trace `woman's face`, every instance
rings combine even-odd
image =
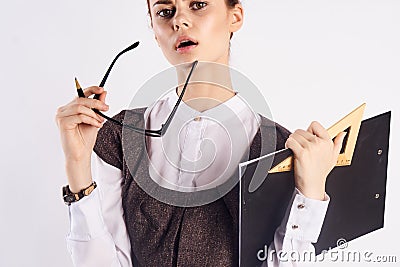
[[[231,33],[236,31],[241,27],[243,14],[241,5],[238,5],[234,8],[228,8],[224,0],[195,1],[191,0],[148,0],[149,4],[153,30],[157,41],[165,56],[170,63],[174,65],[187,62],[193,62],[194,60],[214,62],[228,64],[230,39]]]

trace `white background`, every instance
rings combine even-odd
[[[154,40],[147,16],[145,0],[83,1],[15,0],[3,2],[0,11],[0,60],[1,110],[0,213],[0,266],[72,266],[64,240],[68,227],[67,209],[61,199],[61,186],[66,183],[62,151],[54,118],[57,107],[69,101],[76,93],[73,79],[76,75],[83,86],[98,84],[108,65],[116,53],[134,41],[141,41],[139,48],[119,60],[107,84],[109,106],[111,115],[128,106],[136,91],[149,78],[169,66]],[[243,29],[235,35],[232,41],[232,65],[251,79],[263,93],[271,108],[274,119],[291,130],[306,128],[312,120],[317,120],[327,127],[363,102],[367,103],[365,118],[391,110],[392,118],[385,221],[385,228],[349,243],[350,250],[368,250],[377,255],[395,255],[400,262],[400,250],[395,238],[400,238],[398,209],[399,167],[399,139],[399,115],[398,92],[400,85],[400,0],[344,0],[336,1],[314,0],[294,1],[270,0],[266,1],[244,1],[245,21]],[[328,262],[319,266],[335,265]]]

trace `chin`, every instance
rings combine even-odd
[[[188,64],[192,63],[197,60],[199,61],[203,61],[202,59],[194,55],[188,55],[184,56],[176,57],[174,59],[168,60],[170,63],[170,64],[175,66],[177,65],[184,64]]]
[[[192,63],[197,60],[200,62],[209,62],[222,64],[227,65],[229,65],[229,60],[225,60],[225,56],[220,56],[216,55],[212,56],[213,55],[203,56],[199,55],[199,53],[191,53],[179,54],[175,53],[171,55],[171,54],[166,57],[170,64],[174,66],[187,63],[188,64]]]

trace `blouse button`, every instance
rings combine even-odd
[[[195,116],[194,121],[200,121],[201,119],[201,117],[196,117]]]
[[[299,226],[297,225],[292,225],[292,229],[294,230],[298,229]]]
[[[297,208],[300,209],[306,208],[305,207],[305,205],[301,203],[302,204],[298,204]]]

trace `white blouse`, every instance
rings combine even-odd
[[[223,183],[237,171],[239,163],[247,160],[251,142],[258,130],[260,123],[260,116],[253,112],[243,99],[237,94],[233,97],[211,109],[201,112],[192,108],[182,101],[165,135],[161,138],[148,137],[146,142],[150,161],[149,172],[153,180],[164,187],[174,190],[190,192],[212,188]],[[146,129],[159,129],[171,112],[178,99],[177,93],[174,89],[151,107],[146,110],[145,118],[147,118]]]
[[[234,173],[240,162],[247,159],[249,146],[259,128],[260,117],[252,111],[237,92],[235,96],[213,108],[203,112],[198,112],[182,101],[167,132],[163,138],[147,138],[147,145],[150,161],[149,172],[152,179],[164,187],[187,192],[206,189],[222,183]],[[98,186],[89,196],[69,206],[70,229],[66,238],[68,248],[75,266],[132,266],[130,241],[123,218],[123,214],[120,183],[122,178],[122,171],[106,163],[93,152],[92,161],[92,175]],[[264,261],[264,266],[304,266],[297,263],[281,261],[277,258],[278,253],[269,253],[273,251],[315,251],[312,242],[317,242],[327,209],[330,198],[326,195],[324,202],[306,198],[296,188],[285,217],[276,231],[274,241],[268,248],[268,253],[273,256]],[[159,129],[171,111],[177,100],[177,93],[173,90],[146,110],[146,129]]]

